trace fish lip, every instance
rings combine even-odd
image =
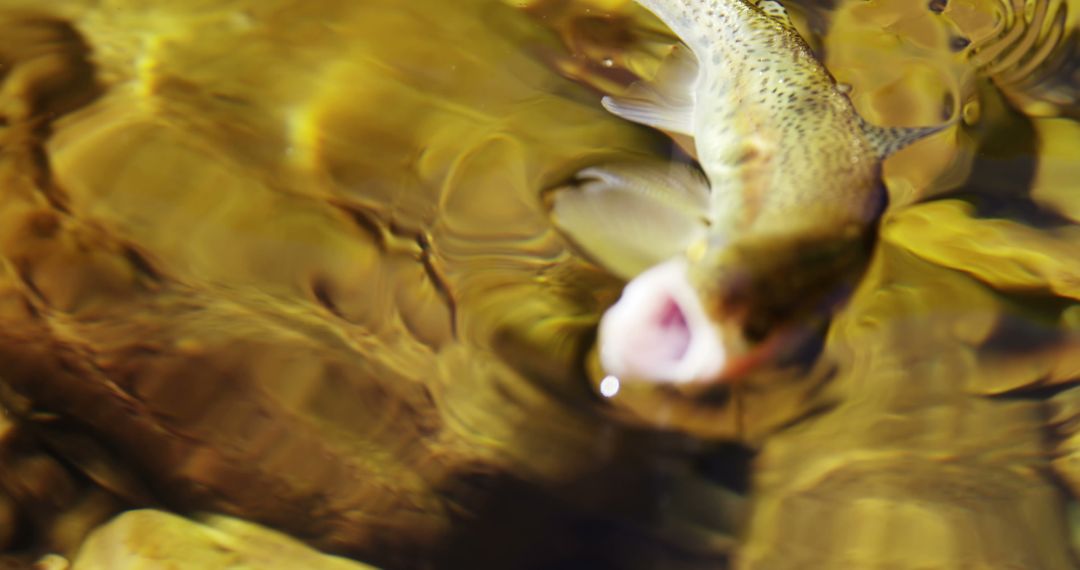
[[[647,270],[627,284],[620,299],[604,314],[599,327],[599,355],[601,365],[605,372],[623,381],[632,380],[664,384],[712,383],[721,378],[726,368],[727,354],[720,332],[708,317],[702,302],[687,278],[688,261],[680,257],[662,263]],[[649,346],[642,343],[651,340],[659,343],[680,342],[662,337],[668,332],[652,333],[639,331],[642,324],[662,318],[672,305],[678,310],[685,322],[687,338],[680,354],[658,362],[649,362],[658,352],[663,354],[668,347]]]

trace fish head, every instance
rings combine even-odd
[[[599,325],[597,351],[604,377],[615,377],[621,382],[696,388],[736,383],[740,378],[772,363],[784,360],[807,340],[809,331],[817,331],[849,292],[868,259],[874,233],[849,229],[818,234],[752,236],[733,242],[706,239],[683,254],[648,269],[627,283],[619,300],[605,312]]]
[[[597,350],[600,363],[605,373],[622,381],[692,387],[733,381],[765,356],[748,327],[754,312],[746,286],[752,279],[741,267],[717,276],[685,256],[679,256],[648,269],[627,283],[619,300],[605,312],[599,324]],[[705,282],[706,275],[716,279]]]

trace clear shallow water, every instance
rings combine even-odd
[[[797,22],[866,118],[883,125],[932,124],[959,109],[965,126],[906,150],[884,165],[891,200],[875,258],[851,301],[804,364],[747,378],[739,400],[722,394],[696,399],[654,391],[598,397],[586,367],[596,320],[623,285],[573,249],[548,220],[543,193],[585,166],[613,160],[667,159],[682,153],[663,136],[608,115],[598,98],[652,72],[671,37],[631,3],[367,2],[193,2],[153,9],[120,1],[35,3],[0,0],[0,113],[0,373],[6,420],[0,476],[0,538],[13,563],[55,551],[90,569],[103,554],[154,549],[193,568],[220,565],[208,552],[249,559],[286,540],[212,520],[201,526],[166,518],[118,521],[78,558],[86,532],[131,507],[223,513],[283,530],[317,548],[391,568],[716,568],[733,557],[754,568],[866,567],[1072,567],[1071,528],[1076,347],[1078,143],[1072,49],[1054,34],[1058,1],[1044,4],[867,2],[791,5]],[[286,567],[329,563],[296,548],[280,556]],[[1070,30],[1077,7],[1059,25]]]

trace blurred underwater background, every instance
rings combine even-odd
[[[215,0],[0,0],[0,567],[86,570],[176,568],[499,568],[542,569],[1077,568],[1080,559],[1080,1],[1066,0],[787,0],[794,23],[864,117],[879,126],[935,124],[959,114],[959,125],[901,151],[883,165],[889,201],[869,269],[805,361],[749,376],[738,392],[694,397],[658,389],[601,396],[588,366],[598,319],[624,284],[555,229],[548,192],[585,167],[605,162],[685,159],[680,142],[607,113],[599,99],[652,74],[676,37],[633,0]]]

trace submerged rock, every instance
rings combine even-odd
[[[205,516],[198,522],[156,510],[134,510],[120,515],[91,534],[70,567],[74,570],[110,570],[121,568],[136,570],[170,569],[177,570],[197,570],[213,568],[264,570],[288,570],[301,568],[313,570],[360,570],[374,567],[345,559],[322,554],[288,536],[245,521],[223,516]]]

